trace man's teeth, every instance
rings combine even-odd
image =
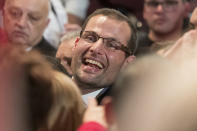
[[[96,61],[88,59],[86,59],[85,62],[88,63],[93,64],[97,66],[102,69],[103,68],[102,64]]]

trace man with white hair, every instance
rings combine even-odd
[[[36,49],[40,51],[42,53],[46,55],[54,55],[55,53],[55,49],[46,42],[43,37],[43,33],[49,22],[48,16],[49,10],[49,1],[47,0],[6,0],[3,12],[4,22],[4,27],[6,34],[7,34],[9,43],[16,45],[19,45],[23,47],[27,50]]]

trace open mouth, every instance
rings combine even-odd
[[[99,69],[104,69],[104,65],[100,62],[95,60],[85,58],[83,61],[83,62],[85,65]]]

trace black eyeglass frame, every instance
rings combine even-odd
[[[128,47],[124,46],[121,42],[117,41],[115,41],[121,45],[119,46],[114,47],[116,46],[113,47],[117,50],[123,50],[121,51],[125,52],[126,56],[127,57],[131,55],[132,55],[132,51],[130,51]],[[108,39],[110,38],[105,38],[98,35],[96,32],[92,31],[81,31],[80,34],[80,38],[84,39],[85,41],[85,38],[83,38],[83,32],[89,32],[94,33],[97,39],[96,40],[96,41],[90,43],[93,43],[97,41],[101,38],[103,39],[103,41],[107,39]],[[89,42],[88,40],[87,42]]]
[[[148,7],[156,8],[160,5],[164,8],[166,9],[170,7],[171,6],[179,5],[177,4],[180,2],[173,0],[171,0],[162,2],[150,0],[151,1],[145,1],[145,5],[150,6]]]

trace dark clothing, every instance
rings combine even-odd
[[[106,96],[110,96],[111,91],[110,93],[112,86],[110,86],[105,88],[96,96],[96,97],[98,104],[101,104],[102,99]]]
[[[38,43],[40,44],[38,44],[34,47],[32,48],[38,50],[40,53],[46,56],[50,56],[55,57],[56,51],[56,49],[49,44],[43,37],[42,40]]]
[[[152,53],[165,52],[169,49],[171,48],[171,46],[177,41],[169,41],[165,40],[167,41],[156,42],[152,40],[148,37],[148,34],[142,33],[143,34],[138,34],[138,38],[137,42],[138,48],[135,54],[137,57]]]
[[[154,41],[153,41],[149,38],[147,33],[141,32],[138,34],[137,45],[138,47],[136,52],[135,55],[138,56],[144,55],[151,52],[151,46],[153,45]]]

